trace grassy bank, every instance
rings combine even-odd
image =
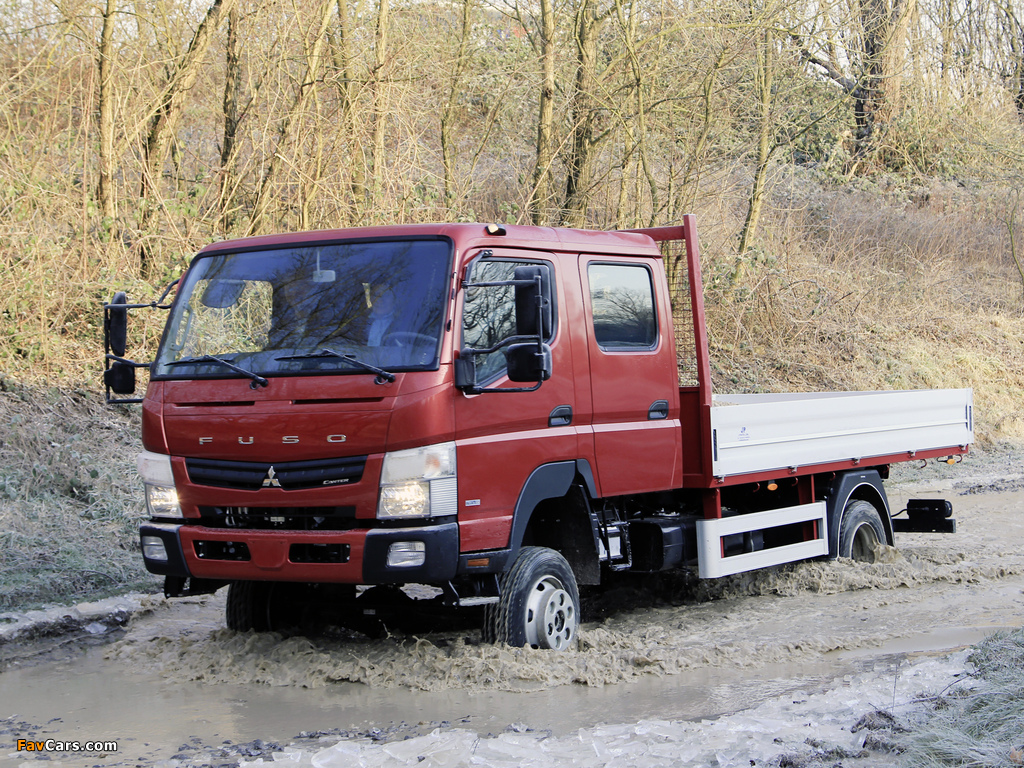
[[[104,407],[100,393],[21,386],[0,378],[0,423],[9,425],[0,438],[0,611],[95,598],[137,589],[155,589],[160,583],[144,571],[137,545],[137,524],[144,515],[142,498],[134,464],[139,445],[138,415]]]
[[[718,392],[974,388],[976,433],[980,447],[1024,438],[1024,293],[1006,228],[999,220],[1000,185],[901,179],[841,182],[802,167],[780,166],[774,172],[770,204],[758,246],[737,258],[734,246],[743,206],[723,205],[724,193],[700,199],[695,206],[703,246],[702,263],[714,385]],[[0,609],[81,598],[159,583],[144,573],[137,550],[136,527],[144,512],[133,460],[139,448],[137,409],[104,407],[99,390],[102,344],[98,331],[99,307],[91,287],[70,284],[65,293],[80,321],[48,336],[47,365],[13,374],[0,369],[0,424],[10,425],[0,435]],[[142,312],[132,320],[130,356],[149,360],[163,314]],[[145,290],[133,284],[133,299]]]
[[[914,727],[912,733],[906,740],[906,751],[903,756],[904,764],[921,768],[992,768],[1024,765],[1024,628],[1009,632],[999,632],[986,639],[975,648],[970,657],[975,669],[974,676],[936,699],[930,706],[925,722]]]

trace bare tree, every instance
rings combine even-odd
[[[604,25],[615,9],[614,2],[599,8],[599,0],[577,0],[573,22],[573,36],[575,52],[575,69],[570,100],[571,132],[568,149],[566,183],[560,222],[562,226],[579,227],[585,224],[591,189],[595,147],[606,134],[599,125],[599,111],[598,90],[603,70],[599,70],[598,38]]]
[[[547,223],[546,209],[550,206],[552,179],[551,168],[554,158],[554,110],[556,53],[555,44],[556,27],[553,0],[540,0],[540,53],[541,75],[537,124],[536,157],[530,201],[530,217],[533,224],[542,225]]]
[[[281,122],[278,129],[277,144],[272,153],[263,175],[257,194],[247,233],[251,235],[259,233],[264,227],[273,189],[277,181],[284,160],[282,152],[285,144],[289,141],[303,117],[307,104],[314,95],[326,44],[326,31],[335,7],[335,0],[324,0],[320,8],[312,40],[306,43],[306,49],[304,53],[305,67],[298,84],[291,107]]]
[[[794,34],[793,38],[800,48],[804,60],[817,67],[851,96],[855,123],[855,166],[883,154],[886,130],[900,112],[902,72],[906,51],[908,23],[917,0],[861,0],[857,17],[850,22],[857,27],[849,31],[850,36],[860,41],[858,47],[850,50],[852,71],[846,73],[833,55],[824,56],[814,52],[800,35]],[[831,43],[826,49],[832,53]]]
[[[337,73],[338,90],[341,103],[341,126],[348,138],[350,147],[348,169],[350,181],[351,198],[355,209],[352,219],[358,220],[360,210],[364,207],[366,200],[366,161],[356,128],[356,100],[358,92],[355,70],[356,56],[354,49],[354,41],[355,35],[347,0],[337,0],[339,25],[336,44],[332,46],[335,69]]]
[[[386,111],[384,101],[384,85],[386,81],[386,68],[389,62],[388,53],[388,45],[390,21],[389,17],[390,9],[389,0],[378,0],[373,63],[371,75],[372,121],[372,139],[371,143],[372,159],[372,179],[371,204],[378,205],[381,199],[385,181],[384,176],[385,132]]]
[[[199,76],[202,63],[221,20],[230,12],[236,0],[214,0],[195,33],[187,50],[172,66],[167,79],[161,89],[153,111],[148,135],[144,147],[144,161],[141,192],[140,229],[146,229],[155,202],[160,199],[159,182],[163,175],[163,165],[169,147],[172,142],[176,123]],[[140,246],[140,267],[144,276],[151,272],[149,248],[143,242]]]
[[[115,165],[114,146],[115,124],[114,107],[115,97],[113,83],[115,53],[114,48],[114,24],[117,11],[116,0],[106,0],[102,16],[102,24],[98,57],[99,83],[99,165],[97,196],[102,218],[112,237],[117,235],[117,215],[114,183]]]
[[[442,155],[444,201],[449,210],[453,208],[455,201],[455,179],[456,144],[453,132],[461,91],[462,80],[470,63],[468,53],[472,20],[473,0],[461,0],[459,28],[456,50],[444,101],[441,108],[440,123],[440,139]]]
[[[220,226],[223,233],[232,230],[236,217],[234,198],[235,178],[236,146],[240,118],[241,64],[239,32],[239,15],[237,7],[233,7],[228,14],[223,105],[224,124],[220,160]]]
[[[754,46],[755,54],[754,85],[758,108],[758,135],[754,176],[749,199],[748,209],[741,234],[738,253],[741,258],[747,250],[758,224],[764,200],[765,184],[771,152],[774,148],[772,138],[773,127],[771,118],[774,81],[774,36],[770,27],[765,27],[759,34]],[[743,263],[742,258],[737,265]]]

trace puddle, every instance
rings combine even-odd
[[[314,742],[323,731],[328,746],[347,732],[426,738],[435,729],[461,728],[482,735],[502,733],[510,723],[521,723],[558,739],[606,724],[658,721],[688,722],[731,715],[769,702],[808,699],[867,675],[891,680],[904,654],[943,651],[973,643],[994,629],[1021,626],[1024,616],[1024,493],[968,495],[957,502],[957,536],[903,535],[898,555],[878,564],[809,563],[699,584],[697,595],[672,595],[583,626],[581,650],[565,654],[479,645],[475,631],[398,636],[372,641],[345,636],[290,637],[233,633],[223,628],[223,596],[174,602],[132,622],[123,638],[103,647],[77,648],[32,667],[15,658],[0,676],[0,719],[33,725],[39,734],[59,739],[115,739],[121,743],[118,755],[88,758],[88,766],[144,765],[207,746],[258,739],[288,744],[305,731]],[[0,765],[20,765],[25,756],[12,754],[13,727],[0,734]],[[704,602],[677,605],[684,598]]]

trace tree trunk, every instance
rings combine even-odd
[[[99,154],[100,163],[97,196],[104,227],[112,238],[117,235],[116,214],[116,202],[114,184],[114,110],[113,69],[114,47],[113,43],[114,17],[116,10],[116,0],[107,0],[103,15],[99,54],[99,135],[100,139]]]
[[[214,0],[194,36],[187,51],[173,67],[155,107],[144,149],[144,163],[141,193],[140,229],[144,229],[148,223],[156,200],[160,197],[159,188],[164,162],[177,119],[181,113],[188,97],[197,80],[202,62],[221,20],[235,4],[235,0]],[[145,277],[152,270],[151,257],[144,245],[140,251],[140,266]]]
[[[571,115],[572,123],[565,193],[560,222],[561,226],[578,227],[584,226],[589,203],[596,127],[597,108],[595,93],[598,82],[597,67],[597,36],[611,8],[599,13],[594,0],[579,0],[574,19],[574,34],[576,61],[575,75],[571,100]]]
[[[238,25],[240,20],[237,8],[233,6],[228,15],[223,103],[224,124],[221,153],[220,214],[220,227],[222,232],[226,234],[233,228],[237,217],[234,200],[235,180],[235,151],[239,118],[239,106],[241,86],[240,46]]]
[[[381,206],[384,186],[385,124],[384,96],[383,91],[384,72],[387,62],[387,50],[389,27],[389,0],[378,0],[377,24],[375,33],[374,62],[372,76],[372,156],[371,160],[372,180],[372,191],[370,204],[375,207]]]
[[[634,221],[638,227],[643,220],[640,174],[641,169],[651,200],[651,211],[647,221],[648,226],[655,226],[660,207],[658,186],[648,157],[647,140],[647,102],[644,83],[651,80],[650,67],[644,68],[636,43],[638,22],[636,6],[631,6],[627,15],[626,3],[621,0],[616,0],[615,8],[621,28],[631,71],[636,127],[635,132],[630,126],[632,121],[626,118],[622,121],[638,156],[637,184]]]
[[[459,42],[446,100],[441,111],[440,138],[442,154],[444,198],[445,204],[449,211],[453,208],[455,200],[455,171],[456,147],[453,138],[453,125],[457,111],[456,106],[460,93],[461,80],[466,67],[471,25],[472,0],[462,0],[462,7]]]
[[[896,116],[900,109],[901,72],[905,49],[907,26],[914,0],[861,0],[861,17],[863,33],[862,71],[858,86],[854,91],[854,103],[856,158],[864,158],[883,151],[887,126]]]
[[[536,159],[530,203],[530,213],[532,224],[540,226],[546,224],[548,220],[547,209],[550,205],[551,193],[551,167],[553,160],[553,140],[555,73],[555,20],[553,0],[540,0],[541,20],[541,82],[537,134]]]
[[[348,161],[349,185],[353,207],[347,214],[351,224],[359,221],[366,203],[366,160],[357,130],[355,107],[357,95],[357,86],[354,69],[355,55],[353,51],[353,42],[354,38],[347,0],[337,0],[339,22],[338,43],[332,47],[335,69],[341,74],[338,89],[341,106],[341,125],[348,138],[350,150]]]
[[[267,213],[274,185],[275,185],[283,162],[282,151],[302,117],[309,99],[315,91],[326,40],[326,32],[334,6],[334,0],[326,0],[321,7],[318,25],[311,48],[306,51],[306,68],[299,83],[292,106],[280,125],[278,132],[278,142],[265,170],[257,195],[247,234],[252,235],[260,233],[265,226]]]
[[[763,203],[766,176],[772,148],[772,97],[774,66],[773,61],[773,36],[770,28],[766,28],[763,32],[755,53],[755,87],[758,100],[759,114],[759,132],[755,172],[748,205],[748,210],[741,235],[738,253],[740,257],[734,275],[734,282],[741,277],[744,263],[742,257],[750,245],[756,231]]]

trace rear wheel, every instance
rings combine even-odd
[[[838,556],[872,564],[876,559],[878,546],[887,541],[881,518],[875,506],[864,500],[854,500],[849,503],[844,511],[840,527]]]
[[[542,547],[523,547],[501,581],[501,596],[497,604],[488,606],[485,616],[484,640],[519,647],[527,645],[535,648],[565,650],[576,647],[578,640],[579,612],[579,592],[572,569],[562,555],[554,550]]]

